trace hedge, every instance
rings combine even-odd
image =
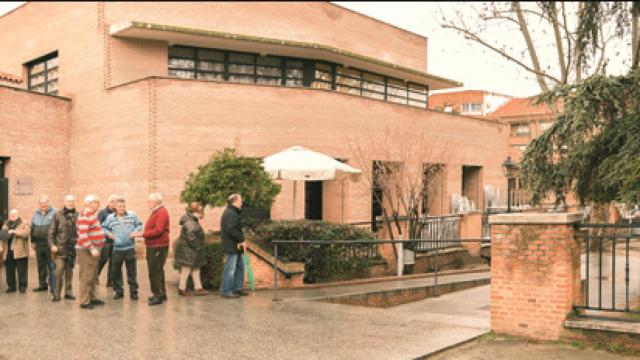
[[[373,261],[377,256],[376,245],[333,245],[329,246],[319,245],[299,245],[289,244],[278,246],[279,258],[286,262],[303,262],[305,266],[305,272],[304,283],[311,283],[346,280],[368,276]],[[301,220],[299,221],[276,221],[261,225],[256,228],[253,241],[273,255],[273,240],[316,240],[320,241],[339,240],[343,241],[356,240],[375,240],[374,234],[367,230],[348,225],[309,220]]]

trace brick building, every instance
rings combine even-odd
[[[0,17],[0,33],[7,34],[0,43],[0,175],[8,185],[8,206],[32,213],[39,194],[48,194],[57,208],[66,192],[81,197],[94,192],[104,200],[111,192],[126,196],[130,208],[146,218],[146,195],[152,191],[160,191],[174,220],[184,211],[178,196],[188,175],[217,151],[229,146],[246,156],[263,157],[297,144],[354,164],[353,143],[366,146],[363,139],[380,136],[399,126],[427,134],[433,146],[447,149],[447,158],[424,158],[424,162],[445,163],[445,174],[433,212],[448,213],[450,194],[465,194],[482,204],[482,185],[506,188],[500,165],[506,156],[508,128],[495,120],[428,111],[428,92],[462,85],[427,73],[427,39],[330,3],[195,2],[179,3],[123,2],[45,3],[31,2]],[[320,213],[323,220],[340,221],[340,182],[326,182],[322,184],[299,184],[297,209],[299,217]],[[365,181],[344,184],[344,221],[370,221],[375,203]],[[292,183],[286,181],[271,211],[272,218],[287,218],[291,215]],[[376,149],[366,149],[371,162],[382,159]],[[216,228],[216,216],[206,216],[208,227]]]
[[[483,90],[457,90],[453,91],[443,91],[429,95],[429,108],[434,110],[464,115],[481,116],[485,116],[496,110],[511,99],[511,96]]]

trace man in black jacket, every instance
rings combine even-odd
[[[111,274],[111,261],[113,250],[113,240],[107,237],[104,245],[101,251],[99,261],[97,267],[97,277],[99,278],[102,270],[107,263],[107,287],[113,287],[113,280]],[[121,197],[117,195],[113,194],[109,196],[107,206],[98,213],[98,220],[102,225],[107,217],[111,214],[115,212],[116,203]]]
[[[238,298],[236,297],[247,295],[243,290],[244,272],[244,265],[242,255],[245,249],[244,237],[242,229],[241,218],[240,214],[242,205],[242,197],[238,194],[232,194],[228,199],[228,205],[222,214],[221,221],[222,250],[226,255],[226,260],[224,265],[223,278],[221,286],[221,296],[227,298]]]

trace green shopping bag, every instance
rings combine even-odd
[[[245,266],[250,287],[251,290],[255,290],[255,283],[254,276],[249,259],[248,255],[245,253],[243,256]]]

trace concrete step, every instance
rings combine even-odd
[[[589,317],[577,317],[577,318],[566,320],[564,324],[565,328],[598,331],[602,331],[619,333],[640,335],[640,322],[626,319],[599,318]]]

